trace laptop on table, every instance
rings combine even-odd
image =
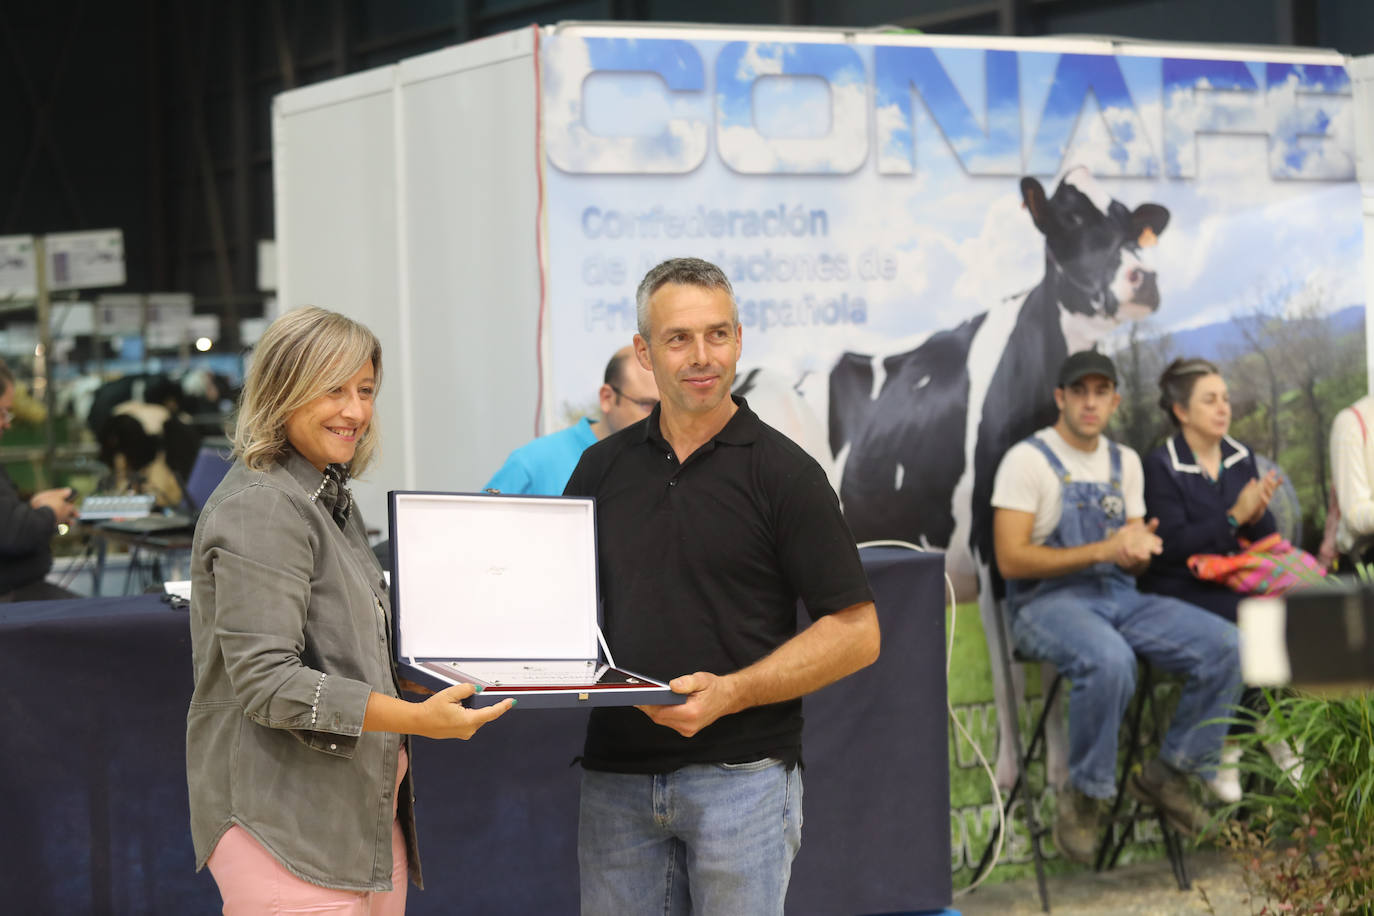
[[[182,509],[163,514],[152,514],[137,518],[121,519],[101,522],[100,529],[127,534],[148,536],[191,532],[201,509],[233,463],[214,448],[202,446],[183,489]]]

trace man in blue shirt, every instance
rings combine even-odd
[[[485,487],[509,494],[561,495],[583,451],[592,444],[646,417],[658,402],[658,393],[653,374],[641,366],[629,345],[616,352],[608,362],[598,396],[602,419],[593,423],[584,416],[577,424],[535,439],[512,452]]]

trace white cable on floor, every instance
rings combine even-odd
[[[951,579],[946,572],[943,576],[945,583],[949,617],[948,640],[946,654],[946,680],[947,686],[946,701],[947,715],[957,731],[971,746],[977,759],[988,776],[998,816],[998,843],[993,857],[987,866],[969,885],[954,892],[953,897],[957,898],[969,894],[983,882],[999,862],[1006,839],[1007,831],[1002,798],[993,768],[977,743],[955,715],[948,691],[948,684],[957,618],[957,602]],[[880,547],[892,547],[927,553],[925,548],[907,541],[894,539],[880,539],[859,543],[857,548]],[[1023,787],[1029,798],[1029,786]]]

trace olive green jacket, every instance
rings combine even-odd
[[[198,869],[204,866],[221,835],[234,823],[244,828],[295,875],[321,886],[364,891],[391,890],[393,798],[401,735],[361,731],[370,692],[398,696],[391,643],[390,605],[384,580],[356,508],[342,530],[331,514],[336,490],[299,453],[289,451],[263,473],[236,462],[204,507],[195,531],[192,554],[191,634],[195,682],[187,723],[187,765],[192,833]],[[406,775],[397,811],[407,840],[410,878],[420,884],[410,775]]]

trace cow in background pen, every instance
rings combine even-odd
[[[997,626],[992,602],[1002,598],[1003,585],[993,563],[991,491],[997,465],[1009,447],[1057,418],[1053,392],[1058,367],[1069,353],[1091,348],[1121,323],[1151,315],[1161,302],[1155,275],[1144,256],[1169,221],[1168,209],[1150,202],[1131,209],[1104,192],[1085,167],[1069,168],[1050,197],[1034,177],[1020,179],[1022,203],[1045,240],[1045,274],[1038,284],[952,329],[934,333],[911,351],[884,357],[845,353],[831,372],[829,404],[830,445],[840,468],[840,494],[849,523],[858,541],[893,538],[947,551],[946,565],[958,595],[968,596],[976,583],[991,659],[999,719],[998,783],[1009,787],[1016,773],[1010,730],[1018,719],[1005,707],[999,640],[1007,637]],[[1068,779],[1062,716],[1051,716],[1049,773],[1053,786]]]

